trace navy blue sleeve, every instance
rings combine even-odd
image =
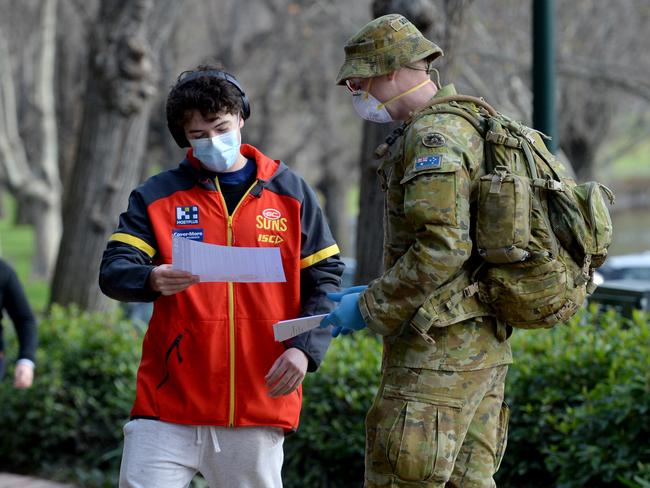
[[[326,293],[339,291],[344,265],[339,256],[339,249],[333,237],[321,208],[313,191],[303,180],[303,199],[301,209],[301,231],[302,235],[301,248],[301,316],[307,316],[328,313],[334,308],[334,303],[326,297]],[[285,346],[298,348],[304,352],[309,360],[308,371],[312,372],[317,370],[325,355],[331,341],[331,330],[317,328],[285,341]]]
[[[344,266],[338,255],[335,255],[307,268],[301,270],[301,317],[328,313],[334,309],[334,303],[326,297],[326,293],[339,291],[340,285],[340,279]],[[325,355],[331,341],[331,332],[329,328],[322,329],[317,328],[285,341],[285,346],[298,348],[303,351],[309,360],[308,371],[312,372],[317,370]]]
[[[140,193],[137,188],[130,194],[128,210],[120,215],[118,227],[116,231],[110,238],[101,260],[99,279],[99,286],[104,294],[114,299],[127,302],[152,302],[161,294],[150,289],[148,285],[148,278],[154,266],[152,259],[157,252],[155,239],[147,213],[147,208]]]

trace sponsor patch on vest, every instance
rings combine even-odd
[[[415,160],[415,170],[418,171],[428,169],[437,169],[441,167],[442,155],[430,155],[428,156],[417,157]]]
[[[181,237],[192,240],[199,241],[204,241],[204,229],[172,229],[172,237]]]
[[[199,210],[198,206],[194,205],[187,206],[176,206],[176,225],[194,225],[199,223]]]

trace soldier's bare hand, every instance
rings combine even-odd
[[[155,267],[151,272],[149,278],[149,285],[152,290],[160,292],[164,295],[172,295],[186,289],[190,286],[199,282],[199,277],[186,271],[174,270],[169,263]]]
[[[277,397],[289,394],[298,388],[304,379],[308,365],[308,360],[305,354],[300,350],[296,348],[289,348],[277,359],[265,377],[267,387],[269,388],[269,396],[273,397]]]

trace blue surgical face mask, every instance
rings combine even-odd
[[[200,160],[202,164],[206,169],[219,173],[225,172],[235,164],[240,153],[240,146],[239,131],[236,129],[211,138],[191,139],[189,141],[193,149],[193,155]]]

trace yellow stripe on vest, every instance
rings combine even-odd
[[[304,258],[300,261],[300,268],[303,269],[308,267],[336,254],[340,253],[340,251],[337,244],[334,244],[316,253],[311,255]]]
[[[124,243],[132,246],[146,253],[149,257],[153,257],[156,253],[156,250],[143,240],[137,237],[124,233],[115,233],[110,236],[109,241],[116,241]]]

